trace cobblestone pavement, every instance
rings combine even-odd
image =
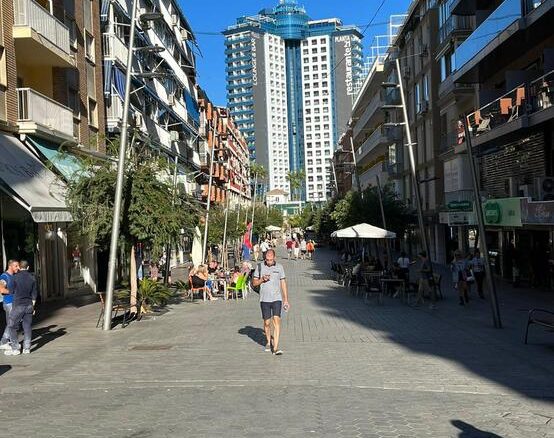
[[[525,313],[514,309],[501,332],[489,327],[487,302],[472,302],[468,309],[458,309],[451,294],[434,310],[410,308],[388,297],[382,305],[353,296],[333,281],[328,270],[329,252],[319,251],[317,261],[284,262],[290,284],[292,309],[284,318],[283,356],[276,357],[264,352],[257,296],[250,296],[247,301],[176,303],[167,314],[106,333],[94,328],[98,304],[60,309],[38,324],[36,348],[30,356],[0,357],[0,414],[3,419],[0,436],[39,437],[256,437],[554,437],[554,335],[536,329],[532,345],[522,345],[521,334]]]

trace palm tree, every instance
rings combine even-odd
[[[286,178],[290,185],[293,199],[294,201],[294,195],[296,194],[299,201],[300,195],[299,189],[303,186],[305,178],[305,170],[300,170],[291,171],[287,172]]]

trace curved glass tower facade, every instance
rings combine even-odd
[[[227,74],[228,106],[249,144],[252,158],[265,166],[268,172],[268,190],[279,189],[291,194],[291,198],[317,202],[326,200],[330,193],[330,160],[340,133],[349,119],[353,98],[352,84],[356,81],[362,67],[361,34],[354,26],[343,26],[339,18],[312,20],[303,8],[294,0],[282,0],[274,8],[261,10],[257,15],[238,18],[236,24],[228,27],[225,33]],[[304,170],[306,178],[300,191],[292,195],[286,176],[288,171]]]

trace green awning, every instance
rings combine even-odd
[[[67,182],[68,181],[85,171],[81,162],[74,156],[67,152],[60,151],[57,144],[43,139],[27,136],[26,140],[28,145],[36,150],[53,165],[64,178]]]

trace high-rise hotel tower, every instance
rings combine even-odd
[[[324,201],[330,196],[331,160],[339,136],[349,120],[355,92],[362,80],[363,57],[361,43],[362,35],[355,26],[343,26],[338,18],[311,20],[304,9],[293,0],[282,0],[275,8],[262,10],[255,16],[241,17],[225,31],[227,88],[228,106],[239,128],[246,135],[252,159],[266,167],[268,175],[267,186],[269,190],[282,189],[290,193],[287,171],[304,170],[306,177],[300,194],[306,201]]]

